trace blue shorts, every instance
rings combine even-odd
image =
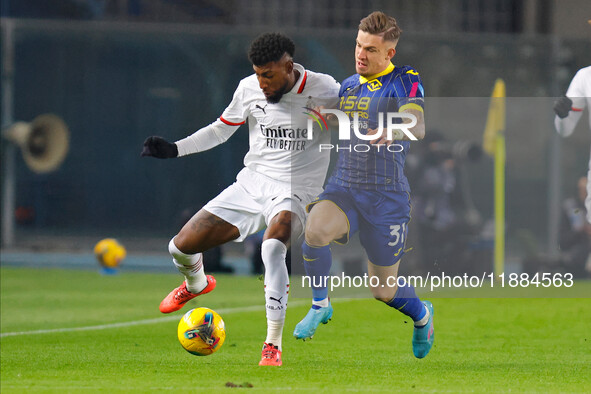
[[[366,251],[370,261],[374,264],[380,266],[391,266],[397,263],[404,254],[411,209],[410,197],[408,192],[381,191],[370,191],[348,188],[329,184],[323,193],[315,200],[306,207],[308,212],[312,209],[314,204],[324,200],[332,201],[345,213],[349,226],[349,231],[345,237],[334,242],[346,245],[351,235],[359,231],[360,242]]]

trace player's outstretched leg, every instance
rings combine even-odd
[[[329,245],[318,247],[312,246],[305,241],[302,246],[304,265],[307,274],[311,279],[313,298],[313,304],[308,314],[296,325],[293,336],[297,339],[306,339],[312,337],[320,323],[326,324],[332,318],[333,310],[328,297],[328,289],[325,281],[329,274],[332,260],[332,257]]]
[[[424,358],[429,352],[433,344],[434,340],[434,328],[433,321],[434,309],[432,303],[428,301],[423,301],[423,303],[427,309],[429,314],[428,322],[424,326],[420,327],[415,326],[412,340],[413,350],[415,357],[420,358]]]
[[[432,346],[434,337],[433,332],[433,305],[428,301],[422,302],[416,294],[413,286],[408,283],[398,285],[394,298],[386,303],[389,306],[396,309],[402,313],[410,317],[414,322],[414,330],[412,342],[414,355],[418,358],[424,358],[429,352]]]
[[[307,339],[312,337],[320,323],[327,324],[332,317],[333,313],[332,305],[328,301],[328,306],[324,307],[318,307],[314,304],[307,314],[296,326],[294,330],[294,337],[297,339]]]

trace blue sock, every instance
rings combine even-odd
[[[328,295],[327,281],[326,277],[329,275],[332,262],[332,255],[329,245],[321,247],[313,247],[304,242],[302,246],[304,265],[306,273],[311,279],[312,290],[314,301],[320,301],[326,299]]]
[[[426,315],[426,308],[416,294],[413,286],[405,282],[404,286],[398,286],[398,288],[393,299],[387,303],[387,304],[413,319],[414,323],[420,320]]]

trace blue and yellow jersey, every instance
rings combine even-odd
[[[356,74],[344,80],[339,93],[339,109],[347,114],[353,128],[353,117],[357,112],[360,134],[367,134],[367,129],[378,129],[378,113],[383,113],[383,126],[386,127],[386,112],[401,112],[407,109],[417,109],[422,111],[424,106],[424,91],[419,74],[410,66],[397,67],[391,64],[383,72],[366,78]],[[403,170],[406,155],[410,146],[410,141],[395,141],[397,145],[390,150],[383,146],[370,145],[369,141],[358,138],[352,130],[350,141],[339,140],[339,154],[336,167],[330,179],[329,184],[368,190],[410,191],[409,184]],[[402,121],[397,119],[397,124]]]

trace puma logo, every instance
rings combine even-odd
[[[273,300],[279,303],[280,305],[281,303],[281,301],[283,297],[281,297],[278,299],[273,297],[269,297],[270,300]]]
[[[264,107],[262,107],[257,104],[256,106],[255,104],[255,108],[256,108],[260,109],[266,116],[266,112],[265,110],[266,106],[267,106],[266,104],[265,107]]]

